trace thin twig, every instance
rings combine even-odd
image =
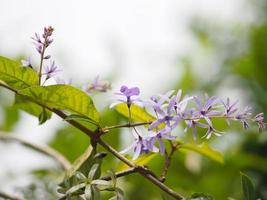
[[[142,122],[138,123],[130,123],[119,125],[110,126],[103,128],[104,131],[108,131],[112,129],[123,128],[127,128],[139,126],[148,125],[152,123],[153,122]]]
[[[59,163],[64,170],[69,170],[71,167],[71,165],[68,160],[64,159],[66,158],[58,152],[48,146],[43,146],[35,144],[32,143],[16,136],[12,134],[8,133],[0,132],[0,140],[6,140],[19,142],[19,143],[32,149],[48,156],[51,157]]]
[[[173,144],[170,140],[171,149],[169,155],[168,153],[165,149],[165,161],[162,173],[160,177],[160,180],[163,182],[165,182],[167,173],[168,173],[169,168],[171,163],[172,157],[177,149],[177,147],[179,144],[180,143]]]

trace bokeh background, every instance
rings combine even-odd
[[[115,98],[113,94],[122,84],[140,87],[144,99],[156,93],[162,93],[172,89],[183,89],[185,93],[196,94],[207,93],[221,97],[229,97],[239,100],[239,106],[251,105],[255,112],[267,112],[267,0],[215,0],[183,1],[137,0],[65,1],[1,0],[0,27],[0,55],[17,59],[25,58],[30,55],[34,63],[38,64],[38,56],[29,38],[36,32],[41,32],[44,26],[52,25],[55,29],[54,42],[48,50],[62,71],[62,77],[72,79],[73,84],[78,87],[90,82],[99,74],[101,78],[110,80],[114,89],[106,94],[97,94],[93,96],[98,109],[103,113],[104,124],[115,124],[122,123],[124,119],[107,107]],[[239,172],[243,171],[251,177],[256,187],[257,196],[267,200],[267,138],[266,131],[258,135],[256,126],[245,132],[238,123],[230,128],[219,121],[216,125],[217,129],[225,129],[227,133],[223,137],[211,139],[210,145],[224,154],[225,164],[220,164],[191,152],[175,154],[166,184],[173,186],[176,191],[188,195],[194,192],[203,192],[212,195],[215,199],[224,200],[230,197],[243,200]],[[58,165],[51,159],[16,143],[0,141],[0,190],[29,199],[56,199],[55,185],[60,181],[61,172]],[[37,119],[12,107],[13,95],[1,87],[0,92],[0,133],[12,134],[37,144],[48,144],[63,154],[72,162],[85,150],[89,141],[82,133],[68,126],[55,116],[44,125],[38,126]],[[119,181],[126,193],[127,199],[161,199],[163,194],[148,182],[137,175],[132,175]],[[123,148],[129,143],[128,132],[118,132],[104,138],[119,150]],[[159,154],[149,165],[158,173],[162,166],[162,158]],[[110,162],[119,165],[117,161],[108,156],[103,165],[105,172],[110,166]]]

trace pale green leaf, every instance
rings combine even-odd
[[[27,67],[23,67],[19,62],[11,60],[7,58],[0,56],[0,80],[4,81],[5,83],[15,89],[23,89],[34,85],[38,85],[38,79],[39,81],[38,74],[31,68]]]
[[[99,122],[99,114],[95,107],[91,98],[84,92],[80,90],[69,85],[53,85],[49,86],[35,86],[18,91],[20,95],[26,96],[30,98],[36,102],[47,106],[50,108],[69,111],[69,112],[87,117],[95,121],[95,122]]]
[[[200,145],[190,144],[182,144],[179,146],[179,150],[184,151],[193,151],[200,154],[205,156],[209,158],[222,164],[224,163],[224,159],[222,154],[218,151],[208,146],[208,144],[204,143]]]

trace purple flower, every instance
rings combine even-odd
[[[198,121],[200,120],[185,120],[186,127],[184,131],[186,132],[191,128],[192,128],[193,138],[195,140],[197,140],[197,127],[206,128],[210,127],[209,126],[200,122]]]
[[[30,55],[26,60],[21,60],[21,62],[22,66],[27,67],[28,67],[32,68],[31,59]]]
[[[164,103],[167,101],[169,101],[169,97],[173,94],[174,90],[170,90],[172,91],[169,91],[163,95],[154,95],[151,97],[149,102],[147,102],[147,105],[152,107],[153,109],[156,113],[157,115],[157,112],[160,112],[162,106],[164,106]]]
[[[46,75],[46,80],[50,78],[56,76],[54,75],[58,75],[56,74],[62,70],[59,70],[55,63],[55,61],[53,61],[49,63],[51,64],[46,66],[45,65],[44,71],[45,71],[44,75]]]
[[[155,146],[150,144],[149,140],[146,139],[135,132],[134,133],[135,129],[133,132],[134,138],[135,136],[135,141],[128,147],[120,152],[122,154],[124,154],[132,149],[134,149],[134,154],[132,159],[135,160],[142,154],[145,153],[154,152],[158,152],[158,150]]]
[[[178,90],[177,95],[173,96],[170,101],[169,103],[172,108],[173,106],[174,112],[175,110],[176,115],[181,115],[179,116],[183,118],[185,115],[186,108],[189,101],[193,99],[195,97],[189,97],[185,96],[183,100],[181,97],[182,97],[182,90]]]
[[[160,114],[161,118],[160,116],[158,119],[151,123],[151,124],[148,128],[149,131],[153,129],[158,127],[161,124],[165,123],[169,128],[174,129],[182,119],[181,116],[176,115],[173,113],[173,109],[174,105],[173,104],[169,104],[167,107],[167,111],[166,112],[162,109],[160,107],[158,111],[156,111]]]
[[[230,122],[228,118],[231,118],[232,117],[232,113],[233,114],[239,109],[235,108],[235,107],[238,102],[238,100],[231,104],[230,101],[230,100],[231,99],[227,98],[226,102],[224,102],[222,101],[224,107],[224,111],[226,118],[227,116],[226,122],[227,120],[228,125],[230,125]]]
[[[218,98],[214,96],[210,97],[207,96],[209,95],[205,95],[205,102],[203,105],[201,102],[197,97],[194,97],[195,102],[197,107],[197,110],[193,112],[193,117],[195,117],[204,118],[209,125],[212,126],[212,121],[211,123],[210,117],[216,116],[220,116],[224,113],[222,111],[214,110],[212,110],[212,109],[217,107],[218,99]]]
[[[170,127],[165,127],[167,128],[162,129],[156,133],[149,139],[149,144],[148,142],[149,146],[148,145],[149,149],[152,149],[154,146],[155,141],[158,141],[159,145],[159,150],[162,155],[164,155],[165,151],[165,146],[163,141],[164,139],[169,140],[175,140],[176,137],[175,136],[171,136],[170,134],[172,130]]]
[[[266,123],[264,121],[264,113],[260,113],[258,114],[254,117],[254,121],[258,124],[259,130],[259,132],[262,132],[265,128],[266,130]]]
[[[235,117],[235,119],[240,121],[243,125],[244,129],[248,129],[249,128],[248,119],[250,119],[251,114],[250,110],[251,112],[251,108],[247,106],[243,111],[238,113]]]
[[[132,99],[133,96],[138,96],[140,93],[140,91],[138,87],[136,87],[128,88],[127,86],[123,85],[120,89],[120,93],[114,93],[118,95],[125,96],[126,98],[126,100],[118,99],[120,102],[123,102],[127,104],[128,108],[130,108],[131,104],[135,102],[140,102],[140,100],[138,99]],[[117,104],[119,103],[114,103],[116,104],[113,104],[109,107],[112,107]]]
[[[99,76],[98,76],[94,79],[93,83],[89,84],[88,86],[84,87],[84,91],[88,93],[92,93],[93,91],[106,92],[106,91],[111,89],[111,85],[108,81],[100,80],[99,81]]]

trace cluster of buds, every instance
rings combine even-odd
[[[206,129],[206,134],[202,138],[210,139],[212,135],[217,136],[221,136],[222,132],[217,130],[214,126],[212,120],[220,118],[226,120],[229,126],[231,120],[241,122],[246,130],[249,126],[249,122],[255,122],[259,127],[259,132],[266,128],[266,124],[264,121],[264,117],[263,113],[257,114],[254,118],[249,110],[252,110],[248,107],[241,111],[236,107],[238,101],[231,103],[229,97],[225,102],[219,98],[214,96],[210,97],[206,94],[204,98],[202,99],[196,96],[186,96],[182,99],[182,92],[180,89],[175,95],[174,91],[170,91],[163,95],[154,95],[147,101],[142,101],[139,99],[132,99],[132,96],[138,96],[140,92],[137,87],[131,88],[125,86],[121,86],[120,93],[116,93],[125,96],[125,99],[121,99],[118,101],[126,103],[130,113],[131,104],[142,102],[143,105],[151,110],[153,110],[156,120],[150,123],[147,129],[148,134],[145,138],[134,126],[134,134],[135,140],[133,144],[121,152],[124,153],[133,148],[135,153],[132,159],[136,159],[141,153],[156,152],[165,153],[165,148],[163,140],[175,140],[175,136],[171,135],[172,132],[179,124],[184,123],[186,128],[185,128],[184,132],[188,132],[192,128],[193,138],[197,140],[197,128]],[[158,142],[159,149],[155,146],[155,142]]]
[[[52,34],[54,30],[50,25],[49,27],[45,27],[44,30],[44,31],[42,35],[42,39],[39,34],[35,33],[35,35],[36,36],[32,37],[33,41],[33,43],[35,47],[39,54],[43,54],[45,50],[53,41],[53,39],[51,39]],[[50,58],[49,54],[48,56],[44,56],[44,59],[48,59]]]

